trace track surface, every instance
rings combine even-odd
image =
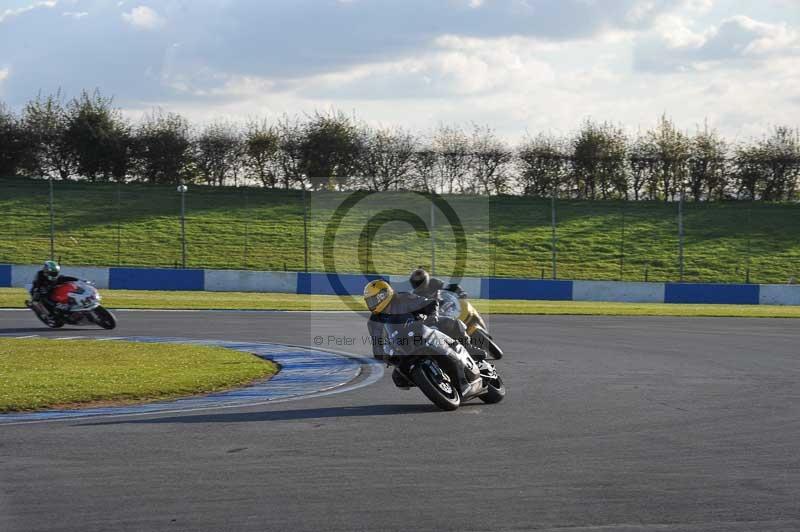
[[[138,418],[100,419],[0,428],[0,531],[320,530],[630,530],[800,531],[800,330],[793,320],[494,316],[491,324],[509,355],[498,366],[509,386],[508,400],[498,405],[471,404],[453,413],[438,413],[417,390],[396,390],[387,376],[377,384],[339,395],[245,409]],[[284,342],[312,346],[314,335],[354,334],[356,345],[337,348],[367,354],[360,340],[365,330],[363,319],[348,314],[120,312],[120,334]],[[0,311],[0,334],[71,336],[96,334],[89,330],[42,331],[29,313]]]

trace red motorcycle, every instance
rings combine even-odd
[[[66,324],[79,326],[93,324],[109,330],[116,328],[116,319],[113,314],[100,304],[101,297],[97,289],[88,281],[73,281],[58,285],[51,292],[49,296],[51,305],[46,305],[39,301],[26,301],[26,306],[36,314],[37,318],[50,328],[59,328]]]

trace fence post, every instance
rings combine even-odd
[[[620,252],[620,264],[619,279],[620,281],[624,280],[624,268],[625,246],[625,224],[626,220],[625,215],[625,204],[623,199],[621,214],[621,229]]]
[[[309,269],[309,265],[308,234],[308,203],[306,195],[306,190],[304,187],[302,190],[303,214],[303,220],[304,242],[304,272],[308,273]]]
[[[249,226],[249,219],[248,206],[249,206],[247,190],[245,187],[243,190],[244,195],[245,215],[244,239],[243,260],[243,266],[246,271],[248,268],[248,248]]]
[[[551,227],[552,231],[551,242],[552,266],[552,278],[557,280],[557,245],[556,222],[556,199],[557,189],[554,183],[551,195]]]
[[[55,261],[55,245],[54,222],[54,189],[53,178],[51,174],[49,177],[49,206],[50,228],[50,259]]]
[[[121,266],[121,183],[117,182],[117,189],[116,215],[117,243],[117,260],[118,266]]]
[[[679,247],[679,281],[683,283],[684,277],[684,233],[683,216],[684,194],[684,188],[682,183],[679,197],[678,214]]]
[[[435,219],[435,209],[434,202],[430,200],[430,230],[431,252],[431,275],[435,275],[436,265],[436,252],[435,229],[436,222]]]
[[[185,184],[181,183],[177,188],[177,189],[181,196],[181,210],[180,214],[181,232],[181,253],[182,259],[181,264],[184,269],[186,268],[186,244],[185,221],[185,198],[187,187]]]
[[[745,281],[748,285],[751,281],[750,271],[751,269],[751,247],[752,225],[752,208],[753,202],[752,199],[748,206],[747,217],[747,234],[746,247],[747,245],[746,254],[746,277]]]

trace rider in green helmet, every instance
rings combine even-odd
[[[47,260],[44,264],[41,270],[38,271],[32,285],[31,291],[31,295],[34,301],[39,301],[52,309],[53,303],[48,297],[52,289],[58,285],[67,282],[77,281],[78,279],[74,277],[60,275],[61,268],[57,262],[52,260]]]

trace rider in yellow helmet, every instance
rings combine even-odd
[[[407,337],[409,333],[415,333],[416,326],[423,325],[435,327],[455,340],[463,344],[475,360],[486,359],[486,352],[476,346],[470,344],[464,324],[458,320],[438,315],[438,301],[407,292],[396,292],[387,280],[379,279],[370,282],[364,287],[363,296],[371,313],[368,325],[369,334],[372,338],[373,356],[380,360],[390,359],[394,352],[391,344],[386,342],[387,330],[391,330],[395,336]],[[396,385],[406,388],[409,384],[396,372],[392,374]]]

